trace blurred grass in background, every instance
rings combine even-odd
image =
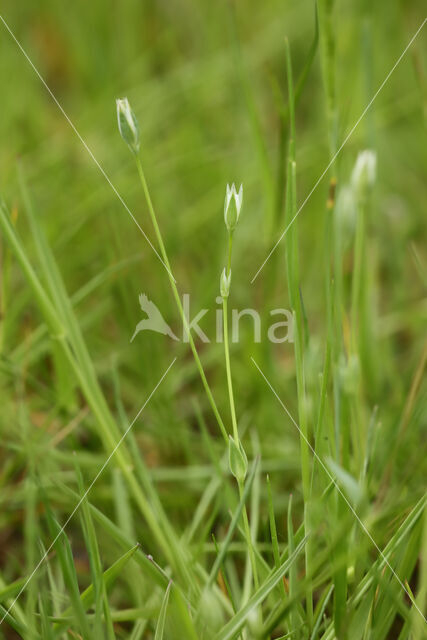
[[[115,98],[127,95],[141,128],[141,155],[179,290],[191,293],[192,309],[210,308],[202,328],[213,337],[220,274],[226,258],[222,203],[226,182],[244,183],[244,208],[235,241],[233,264],[233,308],[271,309],[290,306],[286,283],[284,241],[252,285],[251,280],[286,225],[284,214],[285,168],[279,111],[287,105],[284,38],[290,38],[295,79],[302,73],[315,35],[315,12],[312,0],[254,2],[136,1],[60,3],[44,0],[36,4],[3,2],[0,12],[146,233],[156,244],[133,163],[117,132]],[[0,187],[32,264],[39,263],[28,226],[17,171],[17,159],[27,182],[39,224],[46,235],[70,295],[75,297],[75,312],[111,411],[125,422],[132,419],[175,355],[179,359],[133,429],[166,513],[179,534],[190,521],[214,469],[192,401],[196,398],[219,455],[223,448],[187,347],[149,332],[128,343],[141,316],[137,297],[142,291],[157,304],[177,335],[183,331],[171,299],[165,270],[2,24],[0,24],[0,74],[2,90],[0,129]],[[413,391],[425,347],[427,235],[425,202],[427,197],[425,127],[427,113],[425,36],[421,33],[337,159],[338,190],[348,181],[359,150],[372,147],[378,154],[378,179],[367,221],[368,310],[373,339],[364,364],[362,353],[363,403],[358,409],[365,425],[377,407],[376,455],[369,486],[372,532],[381,550],[423,493],[425,481],[425,427],[427,415],[425,378]],[[41,522],[43,509],[37,500],[29,513],[25,481],[34,475],[47,489],[59,520],[63,523],[77,499],[57,489],[59,483],[77,490],[72,451],[88,485],[106,457],[86,404],[67,365],[62,365],[63,380],[57,379],[53,348],[34,297],[6,243],[2,243],[0,540],[2,585],[30,573],[31,563],[21,552],[31,536],[48,546],[53,537]],[[260,450],[263,470],[270,472],[280,542],[287,539],[284,525],[290,492],[294,493],[293,516],[298,527],[303,516],[298,435],[249,359],[253,354],[293,415],[298,416],[293,345],[254,344],[251,325],[243,319],[241,341],[231,349],[237,406],[251,459]],[[334,15],[338,144],[344,139],[424,18],[424,2],[353,2],[337,0]],[[326,176],[298,216],[301,290],[310,338],[305,357],[309,424],[315,421],[327,333],[325,229],[329,183]],[[298,203],[303,201],[329,162],[326,102],[318,48],[296,110],[296,148]],[[90,501],[122,526],[148,553],[153,542],[138,514],[128,514],[121,475],[112,463],[91,491]],[[211,529],[220,541],[229,522],[230,492],[217,495],[194,557],[208,567],[212,564]],[[221,412],[229,424],[222,345],[200,345],[200,353]],[[134,606],[151,589],[148,581],[136,595],[135,566],[111,598],[117,608]],[[68,529],[80,582],[85,587],[91,579],[77,518]],[[270,555],[266,486],[262,482],[258,539]],[[107,534],[98,541],[107,567],[119,556],[114,541]],[[352,280],[351,239],[343,255],[344,280]],[[116,625],[117,637],[127,637],[127,626]],[[391,472],[383,480],[391,453]]]

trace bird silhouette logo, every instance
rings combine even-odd
[[[136,326],[135,331],[130,341],[131,343],[140,331],[150,330],[171,337],[174,341],[179,341],[179,339],[173,332],[169,325],[167,324],[157,306],[144,294],[139,294],[139,303],[142,310],[148,317],[140,321]]]

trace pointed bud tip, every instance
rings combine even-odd
[[[117,118],[119,131],[121,136],[135,154],[139,152],[139,129],[136,117],[131,108],[127,97],[116,99]]]
[[[243,196],[243,185],[241,184],[238,193],[235,184],[233,181],[231,188],[227,183],[224,207],[224,220],[229,233],[233,232],[237,224],[239,219]]]
[[[224,268],[221,274],[220,281],[220,293],[222,298],[227,298],[229,295],[230,286],[231,282],[231,269],[230,271],[228,275],[227,276],[226,269]]]
[[[230,434],[229,439],[229,467],[232,474],[239,482],[243,482],[245,478],[247,473],[248,463],[247,457],[241,442],[236,443],[233,437]]]

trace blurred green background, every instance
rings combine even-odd
[[[213,337],[219,278],[227,254],[222,202],[227,181],[244,184],[244,206],[235,242],[232,307],[252,307],[264,314],[276,307],[289,307],[283,242],[252,285],[251,280],[285,227],[280,112],[287,102],[284,38],[289,37],[296,79],[304,68],[316,30],[313,0],[226,1],[162,0],[155,2],[120,0],[12,2],[3,0],[0,13],[149,238],[156,244],[132,158],[117,131],[115,98],[128,96],[141,129],[141,156],[178,287],[191,295],[192,309],[210,308],[202,327]],[[132,419],[174,356],[178,362],[133,429],[157,483],[164,506],[179,529],[193,510],[210,471],[192,400],[197,397],[212,434],[216,433],[188,347],[152,333],[140,333],[131,345],[129,341],[141,316],[137,297],[142,291],[156,303],[176,333],[183,331],[171,296],[165,270],[4,25],[0,23],[0,191],[8,203],[30,256],[37,265],[31,234],[27,228],[17,176],[18,162],[27,179],[37,216],[53,250],[70,295],[75,296],[77,316],[110,405]],[[368,223],[371,314],[376,366],[366,388],[366,416],[376,404],[383,424],[384,448],[379,451],[378,465],[384,460],[422,353],[427,316],[426,279],[427,250],[426,35],[424,28],[340,154],[336,169],[339,187],[348,181],[359,150],[373,148],[378,154],[378,181]],[[65,482],[74,475],[67,454],[77,448],[83,470],[90,478],[106,457],[93,430],[93,419],[77,391],[63,400],[56,385],[50,343],[40,327],[42,319],[18,265],[2,245],[3,285],[1,347],[1,462],[0,561],[7,581],[21,572],[22,484],[29,458],[36,467]],[[335,12],[337,106],[339,114],[339,142],[345,138],[425,17],[424,1],[340,1]],[[250,322],[242,321],[242,341],[232,347],[233,375],[242,428],[254,433],[247,448],[259,446],[276,488],[275,503],[282,518],[291,488],[301,506],[297,435],[249,360],[252,354],[260,361],[292,413],[296,414],[293,345],[254,345]],[[310,336],[307,372],[309,411],[315,402],[326,342],[325,257],[325,206],[329,185],[326,176],[299,215],[301,288]],[[329,162],[326,104],[318,49],[298,104],[296,151],[299,203],[303,202]],[[391,492],[387,522],[422,490],[416,469],[423,461],[421,426],[402,440],[394,480],[404,489],[396,506]],[[229,422],[222,345],[198,345],[217,401]],[[102,508],[111,509],[108,480],[94,486],[92,500]],[[425,382],[416,401],[417,425],[426,422]],[[65,517],[73,503],[67,498],[57,504]],[[59,436],[76,414],[80,417],[67,433]],[[347,277],[351,272],[351,257],[347,257]]]
[[[244,212],[236,239],[233,269],[234,307],[264,309],[289,306],[284,279],[284,242],[252,286],[250,282],[285,226],[278,188],[280,120],[277,108],[287,99],[284,54],[284,36],[290,38],[296,79],[304,67],[315,32],[313,1],[252,3],[236,2],[127,2],[3,3],[2,15],[145,232],[155,242],[133,162],[117,131],[114,99],[127,94],[140,123],[143,162],[180,292],[190,292],[194,308],[211,308],[203,325],[210,337],[214,332],[214,313],[219,277],[225,258],[225,232],[221,217],[226,182],[244,183]],[[6,29],[1,25],[0,73],[2,80],[2,116],[0,120],[0,186],[5,199],[17,209],[18,227],[30,251],[32,242],[20,217],[21,202],[16,175],[17,157],[26,173],[37,210],[71,294],[107,270],[121,265],[79,303],[78,314],[97,365],[107,372],[114,357],[119,364],[123,393],[132,406],[144,386],[157,379],[175,346],[160,336],[142,333],[131,346],[128,341],[140,316],[137,298],[141,290],[154,300],[177,333],[181,331],[164,269]],[[377,205],[369,221],[374,269],[380,270],[373,299],[384,356],[397,348],[401,378],[391,380],[396,392],[405,384],[405,366],[414,366],[426,317],[425,289],[413,251],[425,262],[426,145],[421,143],[425,130],[425,35],[421,33],[339,156],[339,181],[347,182],[358,151],[369,146],[378,150]],[[423,2],[342,2],[337,3],[337,93],[340,142],[352,127],[422,21]],[[329,162],[324,93],[318,52],[297,109],[297,155],[299,203],[303,201]],[[311,332],[320,345],[325,341],[325,305],[323,289],[324,204],[329,184],[325,177],[299,216],[302,291]],[[13,270],[13,293],[2,337],[8,352],[18,347],[22,363],[31,351],[30,335],[39,320],[18,270]],[[243,409],[253,398],[259,383],[247,370],[247,357],[254,351],[251,328],[245,321],[249,338],[235,350],[235,372]],[[201,347],[208,362],[222,359],[222,347]],[[284,346],[276,355],[285,361],[292,358],[292,348]],[[254,128],[248,101],[256,111],[260,132]],[[236,55],[235,28],[240,41],[241,59]],[[155,437],[177,434],[175,425]],[[282,379],[291,374],[285,364],[279,372]],[[221,379],[223,373],[213,366],[211,376]],[[186,350],[178,348],[179,357],[186,358]],[[264,151],[268,160],[267,178]]]
[[[250,281],[284,227],[283,211],[275,211],[273,227],[263,163],[248,111],[235,52],[230,2],[96,2],[3,4],[2,15],[149,237],[153,237],[132,160],[117,133],[114,98],[127,95],[140,122],[143,162],[181,291],[190,292],[199,307],[212,307],[224,258],[223,195],[226,182],[243,182],[245,190],[244,220],[236,240],[235,287],[236,307],[271,304],[264,296],[271,273],[268,265],[253,287]],[[15,159],[20,158],[70,293],[119,260],[134,258],[136,262],[118,276],[116,286],[98,289],[81,307],[81,316],[98,309],[99,317],[88,325],[101,358],[111,354],[111,341],[104,352],[101,340],[108,330],[115,332],[113,347],[128,362],[139,347],[126,344],[138,315],[136,296],[141,289],[158,300],[169,293],[166,278],[153,253],[11,37],[2,24],[0,70],[3,84],[0,159],[2,193],[19,207]],[[340,175],[347,181],[358,150],[373,146],[378,152],[380,202],[371,223],[376,248],[388,265],[378,296],[382,315],[404,311],[423,294],[410,254],[411,240],[423,251],[426,150],[423,144],[425,105],[423,38],[421,34],[351,138],[340,157]],[[337,90],[340,119],[340,140],[345,137],[421,22],[423,2],[352,3],[342,1],[337,6]],[[273,180],[277,174],[279,125],[277,92],[285,98],[284,37],[290,38],[296,78],[303,67],[314,33],[314,2],[305,0],[298,2],[234,3],[245,74],[252,92]],[[325,105],[318,54],[297,110],[297,153],[299,202],[304,199],[328,163]],[[322,212],[328,185],[324,179],[299,217],[304,290],[307,312],[321,340],[324,318],[321,291]],[[126,301],[110,296],[125,291]],[[160,339],[157,345],[161,351],[168,346]],[[287,299],[283,288],[279,300]]]

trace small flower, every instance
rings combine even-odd
[[[243,196],[243,186],[241,185],[238,193],[236,189],[234,182],[231,187],[227,183],[224,207],[224,217],[225,223],[229,232],[233,232],[239,219]]]
[[[139,129],[137,120],[130,106],[127,98],[116,99],[118,126],[121,137],[135,154],[139,152]]]
[[[243,482],[246,476],[248,466],[248,462],[246,454],[240,441],[236,442],[230,434],[229,436],[229,467],[232,474],[239,482]]]
[[[224,268],[220,278],[220,293],[222,297],[223,298],[227,298],[229,295],[230,286],[231,282],[231,269],[230,271],[228,275],[227,276],[226,269]]]
[[[376,153],[371,150],[366,150],[359,153],[352,174],[351,182],[354,190],[358,197],[364,197],[368,189],[372,187],[376,178],[376,168],[377,160]]]

